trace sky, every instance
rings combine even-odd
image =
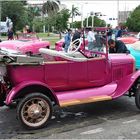
[[[107,19],[112,18],[117,18],[118,16],[118,10],[121,11],[131,11],[135,9],[139,4],[140,6],[140,0],[86,0],[88,1],[82,0],[60,0],[62,4],[65,4],[68,9],[71,9],[73,5],[79,8],[79,10],[83,16],[83,18],[86,18],[89,14],[91,12],[100,12],[105,15],[107,15],[101,18],[105,20],[106,21],[110,21]],[[30,1],[34,2],[32,1],[44,2],[47,0],[30,0]],[[77,17],[75,17],[75,20],[81,20],[81,16]],[[117,22],[118,21],[112,21],[115,23],[111,23],[115,26],[116,26]]]
[[[140,6],[140,0],[103,0],[105,1],[101,0],[90,0],[86,1],[78,0],[73,1],[71,0],[63,0],[60,2],[64,4],[68,7],[67,8],[71,9],[71,8],[74,3],[74,6],[78,7],[80,12],[82,13],[84,18],[86,18],[89,14],[91,11],[96,12],[100,12],[104,15],[107,15],[103,17],[101,18],[103,19],[109,23],[110,21],[107,19],[112,18],[117,18],[118,16],[118,10],[121,11],[131,11],[135,9],[139,4]],[[111,21],[113,26],[116,26],[117,25],[117,21]],[[76,17],[75,20],[79,20],[82,18],[80,17]]]

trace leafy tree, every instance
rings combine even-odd
[[[100,19],[96,16],[94,16],[94,27],[102,27],[106,26],[106,22],[105,21]],[[91,26],[92,26],[92,19],[91,15],[88,19],[88,25]],[[86,25],[87,17],[84,21],[84,25],[86,28]]]
[[[60,1],[58,0],[46,0],[48,1],[44,3],[42,7],[42,13],[45,14],[46,14],[47,12],[48,16],[52,16],[53,14],[58,12],[59,11],[59,7]]]
[[[5,21],[7,16],[8,17],[12,20],[14,27],[13,25],[14,29],[15,30],[19,30],[19,29],[23,28],[24,25],[28,23],[29,23],[27,14],[26,9],[25,7],[24,7],[26,3],[22,1],[2,1],[2,20]]]
[[[56,29],[60,31],[66,30],[67,28],[67,23],[70,16],[69,10],[68,9],[64,9],[62,10],[58,13],[56,15]]]
[[[76,21],[74,22],[73,23],[73,28],[81,28],[81,21]]]
[[[34,31],[37,32],[42,32],[43,30],[43,28],[42,28],[44,24],[45,23],[43,23],[41,18],[36,18],[34,19],[32,25],[33,23]]]
[[[140,31],[140,4],[139,6],[135,8],[133,12],[131,13],[129,18],[127,19],[126,26],[128,26],[128,28],[132,31],[140,32],[138,31]]]
[[[73,27],[73,18],[76,16],[80,15],[80,13],[78,7],[74,7],[74,5],[72,5],[71,16],[72,14],[72,29]]]

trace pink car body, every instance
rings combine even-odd
[[[135,71],[135,61],[133,57],[129,54],[111,54],[98,52],[94,56],[95,52],[91,51],[85,51],[79,52],[73,56],[71,56],[55,50],[48,50],[53,54],[48,54],[50,59],[45,60],[44,58],[40,58],[20,56],[1,56],[1,63],[6,61],[11,59],[11,63],[5,65],[1,65],[0,70],[1,85],[0,101],[1,105],[5,104],[9,106],[14,102],[18,102],[17,110],[17,114],[18,118],[23,125],[27,127],[32,129],[36,129],[44,126],[52,116],[52,111],[54,106],[65,107],[80,104],[102,101],[115,99],[127,93],[130,97],[133,96],[136,98],[136,104],[139,109],[140,107],[140,89],[138,85],[140,76],[140,71]],[[57,56],[64,58],[61,60],[56,60],[55,57],[59,57]],[[90,58],[86,55],[90,53],[92,57]],[[25,59],[22,62],[18,62],[23,59]],[[43,50],[47,52],[47,48]]]
[[[50,46],[50,42],[48,41],[42,41],[35,35],[37,34],[31,33],[29,34],[23,34],[19,35],[17,39],[16,40],[12,40],[4,41],[0,43],[0,48],[3,48],[7,50],[12,50],[18,52],[16,53],[27,54],[37,54],[39,53],[39,49],[42,48],[49,48]]]
[[[120,40],[126,44],[132,44],[139,40],[138,38],[134,37],[122,37],[117,39]]]
[[[124,36],[117,39],[120,40],[126,44],[132,44],[140,40],[140,31],[139,33],[135,34],[137,33],[132,33],[128,35],[130,36]]]

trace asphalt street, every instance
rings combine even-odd
[[[140,138],[140,112],[135,105],[134,98],[130,98],[125,96],[116,100],[103,102],[93,103],[75,106],[71,107],[63,108],[63,112],[59,117],[58,112],[56,108],[56,112],[48,125],[44,128],[37,130],[28,130],[22,127],[22,125],[17,121],[16,116],[16,109],[11,109],[7,107],[2,107],[0,110],[0,138],[3,139],[8,138],[6,139],[11,139],[11,138],[15,139],[19,138],[28,139],[69,139],[105,139],[136,139]]]

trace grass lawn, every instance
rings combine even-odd
[[[55,45],[55,44],[59,39],[60,41],[59,34],[57,34],[49,33],[49,36],[48,33],[38,33],[37,34],[39,37],[40,38],[43,40],[49,41],[51,44],[51,48],[53,49]]]

